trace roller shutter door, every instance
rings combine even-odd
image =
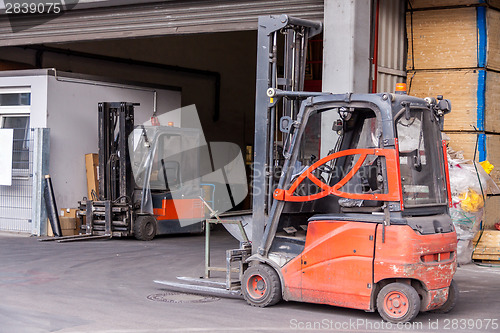
[[[12,17],[1,15],[0,22],[0,46],[6,46],[49,43],[154,36],[173,34],[204,33],[230,31],[253,30],[257,29],[257,19],[258,15],[279,14],[287,14],[307,19],[323,20],[323,0],[276,0],[256,1],[234,0],[207,0],[187,1],[175,0],[152,3],[146,3],[119,5],[118,1],[111,0],[101,3],[101,7],[84,7],[85,3],[79,4],[71,10],[65,11],[64,14],[49,20],[45,17],[29,14],[24,16]],[[103,7],[103,3],[109,6]]]

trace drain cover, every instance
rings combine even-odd
[[[220,298],[211,296],[207,296],[194,294],[190,294],[174,292],[167,292],[165,293],[148,295],[147,298],[154,301],[174,303],[201,303],[212,302],[220,300]]]

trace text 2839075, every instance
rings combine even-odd
[[[53,2],[38,3],[32,2],[14,2],[14,3],[5,1],[5,13],[8,14],[56,14],[60,13],[62,9],[61,3]]]

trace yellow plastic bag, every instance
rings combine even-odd
[[[486,173],[490,174],[491,172],[494,168],[494,167],[489,161],[485,160],[485,161],[479,163],[483,168],[486,172]]]
[[[459,195],[460,205],[462,209],[466,212],[476,212],[480,209],[484,207],[484,201],[482,196],[480,195],[475,191],[471,189],[470,188],[467,192],[463,192]]]

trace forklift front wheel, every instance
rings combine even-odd
[[[420,299],[418,293],[411,285],[395,282],[387,285],[381,289],[377,297],[377,306],[379,314],[385,321],[393,323],[404,323],[413,320],[419,312],[420,308]]]
[[[156,220],[153,216],[147,215],[140,215],[135,219],[134,228],[134,235],[136,239],[144,241],[149,241],[153,239],[156,235],[157,228],[156,224]]]
[[[242,290],[244,298],[250,305],[258,307],[264,307],[273,305],[277,303],[281,300],[281,285],[279,277],[275,270],[269,266],[264,264],[258,264],[248,268],[245,272],[242,279]]]

